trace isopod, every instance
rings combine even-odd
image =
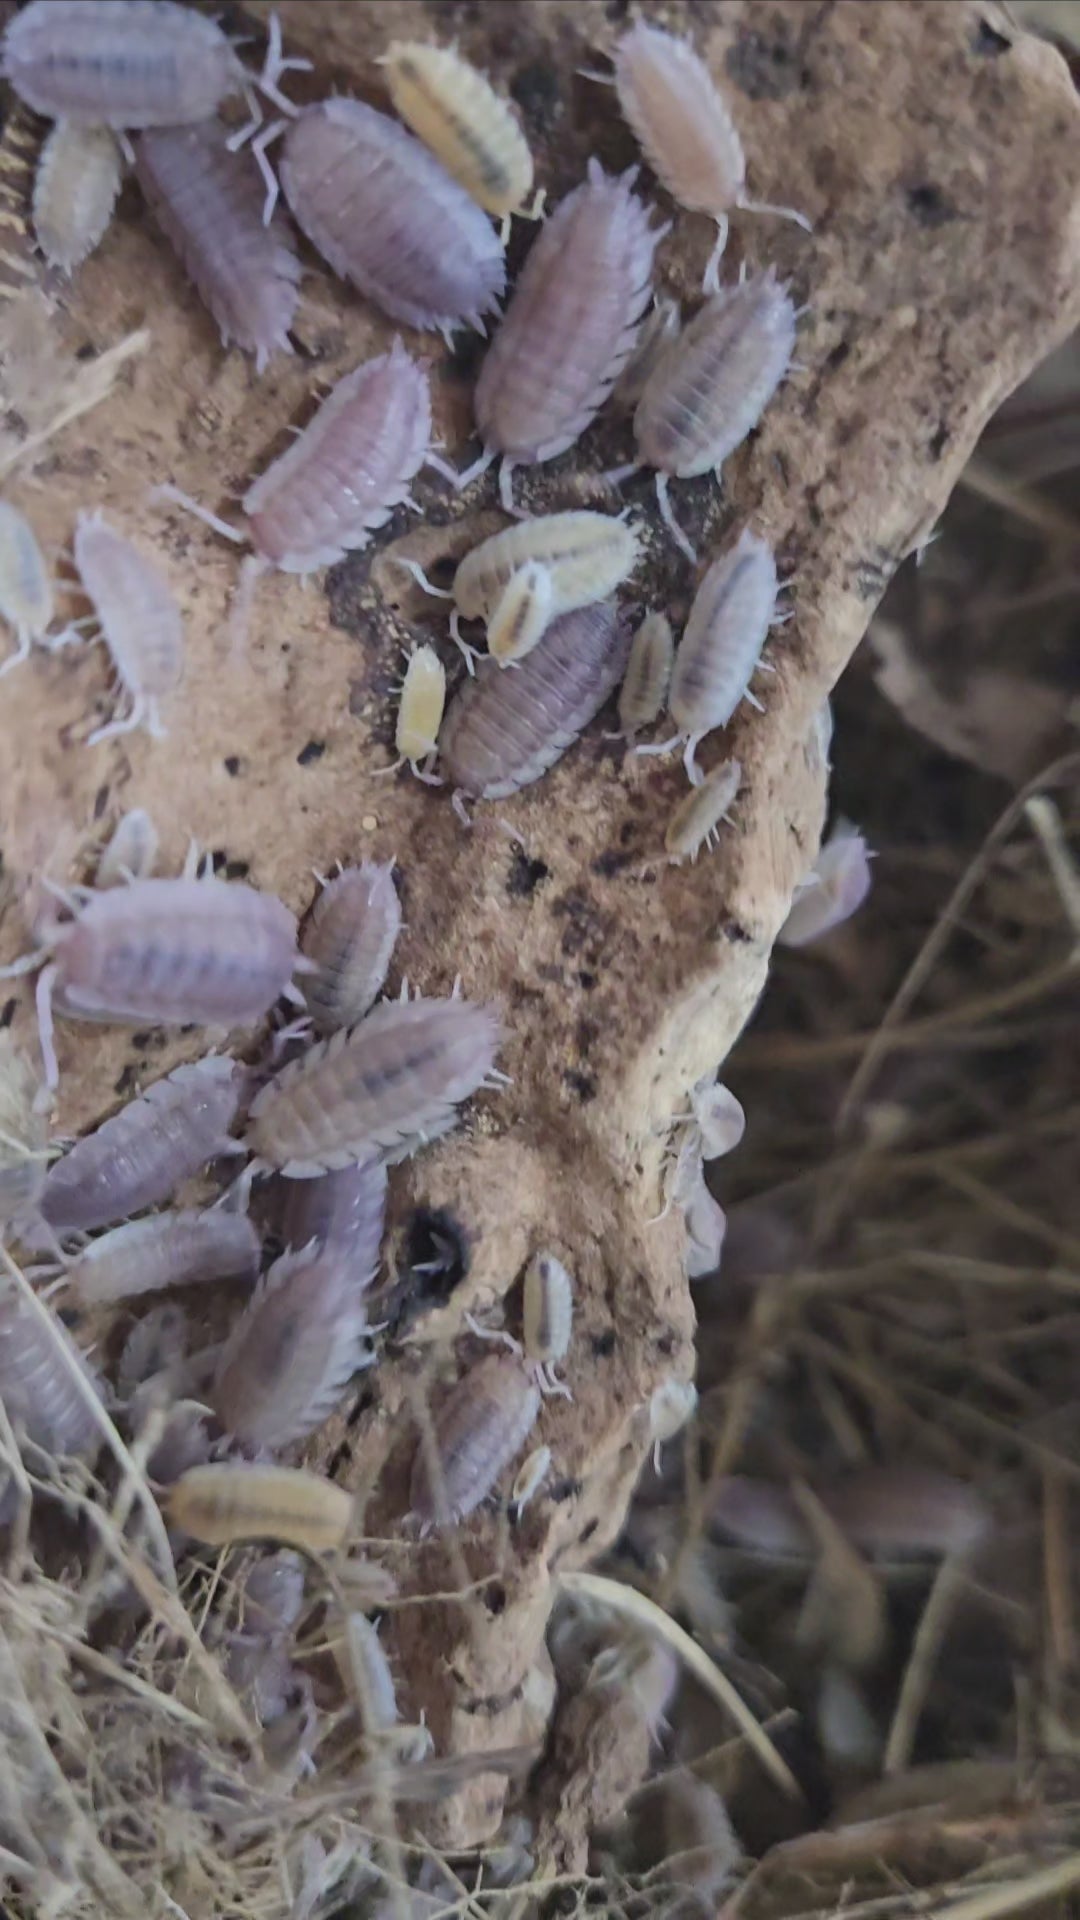
[[[640,19],[618,42],[613,56],[615,85],[622,113],[633,130],[654,173],[676,201],[689,210],[707,214],[718,224],[717,240],[703,279],[706,292],[714,291],[728,230],[728,211],[732,208],[789,218],[809,232],[811,226],[804,215],[792,209],[746,199],[746,163],[742,144],[726,105],[706,65],[689,41]]]
[[[368,1735],[387,1731],[397,1726],[400,1719],[394,1682],[388,1657],[379,1639],[376,1627],[359,1610],[346,1613],[344,1625],[345,1678],[352,1682],[359,1699]]]
[[[631,645],[628,663],[619,694],[618,711],[621,735],[633,740],[639,730],[654,723],[664,708],[670,684],[674,655],[674,642],[670,623],[664,613],[649,613],[636,631]]]
[[[511,1491],[509,1504],[518,1518],[536,1494],[550,1471],[553,1455],[549,1445],[541,1445],[528,1455],[514,1481]]]
[[[101,1393],[95,1373],[56,1315],[42,1302],[32,1303],[6,1289],[0,1298],[0,1396],[12,1425],[23,1430],[29,1442],[54,1455],[89,1455],[97,1450],[101,1432],[75,1379],[78,1374],[92,1386],[95,1396]]]
[[[298,961],[295,918],[277,898],[234,881],[147,879],[91,896],[72,921],[52,925],[38,950],[0,970],[0,978],[43,968],[37,984],[38,1025],[48,1085],[56,1086],[59,1076],[53,1042],[52,1005],[71,1018],[149,1025],[248,1025],[261,1018],[289,987]]]
[[[101,855],[94,878],[95,887],[101,890],[138,879],[149,878],[153,871],[159,847],[157,831],[149,813],[142,809],[132,809],[121,817]]]
[[[294,1178],[312,1177],[379,1153],[388,1154],[424,1139],[453,1121],[455,1107],[488,1081],[499,1040],[499,1023],[493,1008],[461,999],[417,999],[378,1006],[360,1025],[315,1044],[283,1068],[252,1101],[245,1143],[265,1167],[274,1167]]]
[[[301,935],[302,952],[315,969],[300,984],[314,1028],[322,1035],[354,1024],[368,1011],[382,989],[401,925],[401,906],[393,876],[394,861],[381,865],[365,861],[357,868],[346,869],[323,886]]]
[[[241,1073],[228,1057],[211,1056],[178,1067],[81,1139],[48,1171],[41,1200],[43,1218],[59,1233],[84,1232],[112,1225],[168,1198],[178,1185],[223,1152],[238,1152],[237,1143],[227,1137],[239,1106]]]
[[[776,937],[778,944],[795,948],[810,944],[851,917],[865,900],[871,884],[870,853],[863,835],[846,820],[839,820],[818,855],[808,874],[798,887],[788,915]]]
[[[243,1587],[243,1628],[245,1632],[267,1639],[290,1633],[304,1608],[306,1573],[302,1559],[294,1552],[283,1550],[260,1557],[248,1574]]]
[[[344,1489],[316,1474],[304,1470],[270,1465],[241,1463],[198,1466],[185,1472],[169,1490],[167,1507],[169,1522],[199,1540],[218,1547],[244,1540],[268,1539],[283,1542],[315,1555],[333,1551],[343,1545],[352,1519],[353,1500]]]
[[[642,324],[636,346],[614,386],[612,398],[613,404],[621,413],[632,415],[648,381],[660,360],[681,330],[682,319],[680,304],[672,298],[657,298]]]
[[[698,1394],[694,1383],[670,1377],[655,1388],[648,1403],[648,1424],[649,1434],[654,1443],[654,1467],[660,1471],[660,1451],[663,1444],[680,1432],[692,1417],[698,1405]]]
[[[129,1400],[140,1387],[161,1375],[168,1375],[183,1364],[188,1349],[189,1327],[185,1310],[176,1302],[171,1301],[154,1306],[137,1321],[126,1338],[118,1361],[116,1379],[118,1394],[122,1400]]]
[[[483,331],[483,316],[495,309],[505,290],[504,250],[484,213],[419,140],[393,120],[361,101],[335,96],[305,110],[287,126],[280,164],[281,187],[296,221],[330,266],[391,318],[418,328],[441,330],[448,339],[452,328],[465,323]]]
[[[529,146],[512,110],[484,76],[451,49],[418,42],[394,42],[381,59],[393,103],[399,115],[478,205],[504,222],[502,236],[505,240],[511,214],[522,212],[532,187],[534,170]]]
[[[373,1266],[360,1271],[345,1249],[338,1244],[322,1250],[285,1253],[270,1270],[224,1344],[209,1400],[222,1426],[245,1447],[276,1449],[304,1437],[323,1424],[337,1405],[351,1376],[371,1360],[364,1295],[374,1276]]]
[[[514,672],[502,672],[492,663],[482,663],[477,677],[463,684],[449,707],[440,744],[442,765],[459,792],[477,799],[505,797],[535,782],[557,762],[597,714],[623,676],[630,636],[613,603],[607,602],[563,615],[548,628],[541,641]]]
[[[433,1458],[423,1437],[413,1465],[410,1496],[410,1513],[423,1529],[452,1526],[472,1513],[491,1491],[506,1466],[514,1459],[535,1425],[541,1402],[540,1390],[515,1356],[499,1353],[483,1359],[460,1380],[434,1414],[432,1425]]]
[[[121,155],[116,139],[108,127],[63,121],[56,125],[42,147],[35,178],[33,212],[36,240],[49,264],[69,274],[94,251],[109,226],[121,181]]]
[[[511,666],[526,656],[539,642],[552,620],[554,596],[552,576],[547,566],[532,560],[511,578],[488,623],[487,640],[489,655],[501,666]]]
[[[34,532],[26,518],[8,503],[0,501],[0,617],[14,632],[17,650],[0,665],[0,676],[28,658],[33,644],[43,644],[54,612],[52,583]]]
[[[446,679],[445,670],[433,646],[426,643],[415,648],[410,655],[401,689],[394,743],[399,759],[384,772],[393,772],[407,763],[415,776],[425,783],[438,784],[438,778],[431,772],[445,705]]]
[[[692,1121],[699,1135],[704,1159],[709,1160],[725,1156],[736,1148],[744,1136],[746,1123],[745,1112],[740,1101],[724,1084],[718,1083],[713,1075],[696,1084],[690,1094]]]
[[[635,346],[639,323],[650,298],[653,256],[660,233],[650,227],[648,210],[630,190],[634,172],[610,179],[594,158],[589,161],[586,181],[560,203],[543,227],[528,256],[505,315],[482,366],[475,393],[475,415],[484,453],[462,484],[501,454],[500,491],[504,506],[512,512],[512,473],[516,465],[548,462],[571,446],[596,416]]]
[[[680,731],[667,742],[637,750],[646,754],[666,751],[684,742],[684,762],[691,782],[698,785],[703,777],[695,762],[697,744],[712,730],[726,727],[743,697],[759,705],[748,691],[774,618],[778,588],[775,559],[767,543],[745,529],[736,544],[711,565],[698,588],[674,663],[668,705]]]
[[[338,382],[304,431],[248,488],[242,503],[254,552],[243,564],[235,620],[242,630],[257,577],[270,568],[303,575],[336,562],[365,545],[371,532],[384,524],[397,504],[408,499],[408,486],[428,455],[431,432],[431,407],[427,377],[396,337],[389,352],[366,362]],[[171,484],[156,488],[156,497],[180,503],[229,540],[242,544],[247,536],[203,508]]]
[[[100,513],[79,514],[74,543],[75,563],[121,683],[133,701],[128,715],[95,730],[87,741],[91,745],[142,726],[156,739],[165,733],[159,714],[159,701],[177,688],[183,672],[183,624],[178,608],[164,576],[131,542],[107,525]]]
[[[289,1181],[281,1228],[286,1246],[298,1250],[312,1245],[334,1249],[350,1261],[353,1275],[376,1274],[385,1216],[387,1181],[386,1164],[375,1157],[313,1179]]]
[[[233,1278],[254,1279],[258,1271],[260,1252],[259,1238],[246,1215],[217,1208],[209,1211],[177,1210],[129,1222],[94,1240],[66,1271],[66,1279],[74,1301],[82,1307],[98,1306],[169,1287]]]
[[[0,1240],[6,1224],[16,1220],[38,1202],[47,1174],[49,1156],[47,1144],[47,1117],[35,1074],[23,1054],[16,1049],[7,1030],[0,1030]]]
[[[170,127],[143,133],[136,146],[136,174],[151,210],[219,328],[224,346],[234,342],[253,357],[260,373],[275,350],[291,352],[288,334],[297,308],[300,266],[285,223],[276,219],[267,227],[262,220],[263,192],[259,172],[250,153],[232,152],[226,128],[216,120],[195,125]]]
[[[683,553],[695,561],[695,551],[675,520],[668,495],[668,478],[687,478],[714,471],[718,480],[723,461],[739,446],[760,419],[791,363],[797,316],[792,300],[771,270],[726,288],[708,300],[671,348],[663,354],[645,386],[633,417],[638,463],[657,468],[657,497],[663,519]]]
[[[694,1280],[716,1272],[720,1266],[727,1224],[726,1214],[709,1190],[702,1175],[698,1180],[684,1211],[687,1233],[686,1270],[688,1279]]]
[[[671,815],[665,834],[665,851],[669,860],[677,864],[686,858],[695,859],[702,846],[716,845],[720,822],[729,818],[728,810],[738,793],[742,779],[741,763],[731,758],[718,764],[678,804]]]
[[[9,23],[2,47],[2,74],[33,110],[52,119],[128,128],[179,125],[208,118],[229,95],[242,91],[250,103],[253,82],[216,20],[169,0],[32,0]],[[257,85],[285,111],[293,110],[277,89],[277,78],[294,62],[281,59],[275,22],[265,67]]]
[[[542,1394],[556,1393],[572,1399],[569,1388],[557,1376],[554,1369],[569,1351],[573,1319],[573,1284],[565,1266],[549,1251],[533,1256],[526,1270],[523,1287],[523,1344],[525,1357],[532,1375]]]

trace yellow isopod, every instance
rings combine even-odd
[[[381,59],[393,103],[399,115],[481,207],[502,219],[506,230],[511,214],[522,211],[533,184],[534,167],[530,150],[512,109],[484,76],[451,49],[422,43],[395,41]],[[544,196],[540,193],[528,217],[538,216]]]
[[[431,772],[430,762],[434,759],[445,703],[446,687],[445,670],[434,648],[427,642],[414,650],[410,656],[402,685],[395,737],[398,759],[388,773],[407,762],[416,777],[428,784],[439,784],[438,777]]]
[[[352,1518],[353,1500],[346,1490],[315,1474],[302,1470],[271,1465],[222,1463],[192,1467],[180,1476],[167,1495],[168,1522],[209,1545],[222,1546],[238,1541],[264,1539],[282,1542],[316,1555],[342,1546]]]

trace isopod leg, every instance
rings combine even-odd
[[[486,1328],[469,1312],[465,1312],[463,1316],[466,1325],[476,1336],[485,1341],[503,1343],[515,1356],[520,1356],[523,1351],[520,1342],[502,1328]]]
[[[696,751],[704,734],[698,733],[690,735],[687,739],[683,756],[683,762],[690,784],[696,788],[704,782],[704,775],[696,760]]]
[[[284,57],[282,51],[282,40],[280,24],[276,13],[272,13],[269,22],[267,49],[262,71],[257,82],[259,90],[281,111],[294,118],[298,111],[297,106],[281,93],[278,83],[282,75],[288,71],[312,71],[312,61],[302,57]]]
[[[759,214],[768,214],[790,220],[808,233],[813,233],[812,224],[806,216],[797,210],[775,204],[742,199],[737,204],[741,210]]]
[[[205,508],[193,498],[171,483],[161,483],[151,490],[149,497],[152,504],[167,502],[179,505],[199,519],[210,528],[235,544],[244,544],[248,536]]]
[[[554,1395],[563,1397],[572,1401],[573,1397],[570,1387],[556,1375],[553,1364],[549,1362],[536,1364],[533,1369],[534,1380],[542,1395],[546,1397]]]
[[[411,759],[408,764],[414,776],[422,783],[429,786],[440,786],[444,784],[442,777],[432,771],[437,749],[432,747],[421,763]]]
[[[600,483],[612,488],[620,488],[626,480],[634,476],[640,469],[640,462],[633,462],[605,471],[599,475]]]
[[[657,500],[662,520],[670,533],[675,543],[692,564],[697,563],[697,553],[687,536],[676,521],[668,493],[668,475],[658,472],[656,482]]]
[[[729,230],[727,213],[716,216],[717,237],[703,275],[703,292],[707,295],[716,294],[719,290],[719,266],[726,248]]]
[[[515,506],[513,495],[513,479],[516,463],[504,455],[500,467],[498,488],[501,505],[506,513],[516,519],[528,518],[525,510]]]
[[[634,756],[648,757],[666,755],[674,751],[683,744],[683,738],[682,734],[677,734],[664,741],[634,746],[631,751]]]
[[[59,1071],[54,1042],[54,1025],[52,1007],[52,998],[57,972],[56,963],[50,963],[40,973],[36,986],[35,997],[40,1045],[46,1086],[54,1090],[59,1085]]]
[[[0,667],[0,678],[17,665],[29,658],[31,650],[31,641],[29,633],[25,628],[21,627],[17,631],[17,645],[16,650]]]
[[[478,650],[465,640],[460,631],[460,616],[456,607],[450,617],[450,633],[455,644],[464,656],[467,671],[471,676],[475,676],[475,660],[479,657]]]
[[[456,789],[452,797],[452,808],[462,825],[471,830],[473,823],[465,804],[465,795],[461,789]]]
[[[263,209],[263,225],[268,226],[272,218],[279,194],[279,183],[267,156],[266,148],[283,132],[286,123],[280,119],[271,123],[259,133],[252,142],[251,151],[267,189],[267,194]]]
[[[150,716],[148,703],[140,697],[136,697],[130,711],[124,718],[110,722],[104,726],[96,729],[88,736],[86,744],[91,747],[109,739],[135,731],[149,721]]]
[[[421,566],[415,560],[391,555],[392,563],[408,571],[427,593],[432,597],[452,601],[454,597],[452,590],[438,588],[430,582]],[[452,473],[451,469],[443,467],[440,462],[439,470],[448,476]]]

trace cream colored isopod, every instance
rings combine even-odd
[[[494,89],[486,77],[451,49],[419,42],[393,42],[381,60],[395,110],[481,208],[502,219],[504,241],[512,213],[522,213],[533,184],[533,160],[526,139],[510,106]],[[545,197],[541,192],[526,217],[538,217]]]

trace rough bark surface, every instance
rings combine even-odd
[[[467,833],[442,792],[372,777],[388,760],[401,646],[441,631],[440,613],[390,561],[398,553],[436,564],[499,524],[490,480],[462,501],[429,477],[416,487],[420,518],[402,511],[368,550],[309,584],[274,575],[259,584],[248,659],[230,666],[223,626],[238,555],[195,523],[149,506],[148,489],[167,477],[221,511],[309,412],[315,378],[331,380],[386,344],[394,331],[308,252],[296,357],[275,360],[262,380],[217,334],[130,188],[101,252],[41,306],[40,342],[95,354],[144,325],[153,342],[99,409],[15,468],[6,490],[57,550],[69,542],[77,508],[97,505],[166,562],[186,614],[190,665],[162,744],[140,735],[92,750],[80,743],[106,709],[107,666],[100,648],[39,657],[0,684],[1,957],[23,949],[33,877],[86,878],[92,843],[128,805],[152,811],[174,871],[190,833],[301,912],[312,898],[311,870],[366,857],[400,861],[407,928],[395,964],[427,992],[447,992],[455,975],[505,1010],[508,1090],[480,1102],[463,1131],[392,1177],[392,1218],[401,1238],[415,1206],[447,1208],[467,1233],[472,1258],[467,1284],[417,1328],[425,1342],[458,1332],[462,1310],[504,1294],[537,1244],[552,1245],[577,1277],[572,1402],[547,1402],[537,1434],[553,1446],[556,1478],[514,1531],[501,1515],[479,1514],[451,1550],[430,1541],[401,1550],[401,1583],[443,1591],[496,1574],[470,1601],[402,1609],[393,1634],[399,1670],[445,1753],[537,1738],[551,1698],[541,1639],[558,1568],[582,1564],[613,1537],[646,1448],[645,1403],[661,1377],[693,1373],[693,1319],[675,1217],[654,1227],[664,1120],[683,1106],[688,1085],[724,1058],[763,990],[772,940],[821,833],[827,775],[813,725],[898,562],[930,531],[986,419],[1080,315],[1080,115],[1063,61],[993,8],[942,0],[735,0],[644,9],[694,38],[725,87],[748,151],[750,192],[807,211],[814,235],[772,218],[735,215],[728,264],[774,262],[805,306],[796,372],[723,479],[674,485],[677,509],[707,560],[747,518],[773,542],[793,585],[794,618],[773,641],[765,712],[743,709],[722,746],[742,759],[745,787],[719,851],[679,870],[654,859],[684,777],[675,763],[630,758],[595,729],[545,781],[512,801],[479,807]],[[628,10],[596,0],[361,6],[341,0],[278,0],[287,45],[316,62],[297,98],[338,90],[385,102],[374,56],[393,35],[450,35],[517,100],[553,201],[580,180],[589,154],[618,169],[639,158],[609,91],[575,74],[612,46]],[[337,1419],[312,1452],[365,1492],[371,1533],[399,1533],[412,1445],[401,1420],[427,1364],[416,1344],[367,1375],[359,1417]],[[59,1128],[79,1130],[202,1042],[62,1024]],[[589,477],[630,457],[629,425],[609,411],[570,455],[519,480],[532,509],[584,503]],[[470,390],[483,343],[462,334],[452,355],[435,336],[407,336],[430,369],[440,434],[452,459],[466,462]],[[693,575],[661,533],[645,476],[628,491],[648,525],[648,554],[630,597],[667,608],[677,631],[692,595]],[[680,213],[660,250],[660,282],[693,298],[713,236],[708,221]],[[461,1845],[493,1830],[503,1787],[494,1779],[439,1808],[436,1837]],[[564,1869],[582,1864],[589,1796],[554,1791],[543,1850]],[[19,434],[20,392],[7,308],[6,430]],[[12,988],[16,1034],[31,1041],[29,994]],[[533,230],[516,222],[510,263],[520,264]]]

